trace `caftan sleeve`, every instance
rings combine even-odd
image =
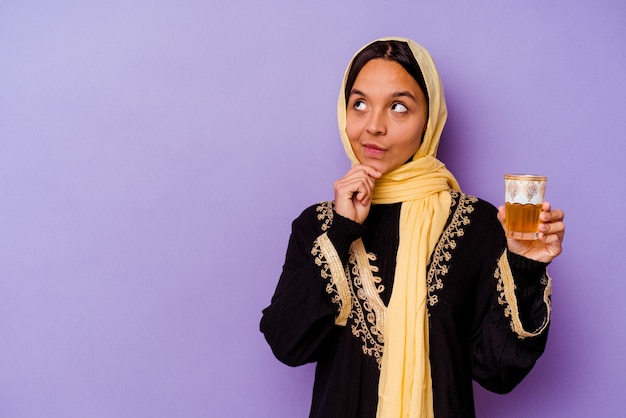
[[[547,273],[547,265],[506,251],[505,239],[501,237],[496,240],[504,244],[496,246],[499,256],[494,254],[496,261],[487,262],[479,286],[479,299],[483,299],[479,306],[484,306],[482,313],[478,317],[478,322],[472,339],[473,349],[472,371],[474,380],[487,389],[496,393],[506,393],[511,391],[530,371],[544,351],[547,340],[551,308],[551,280]]]
[[[330,340],[337,327],[344,325],[351,298],[346,286],[341,281],[351,243],[362,235],[363,227],[359,224],[334,213],[331,203],[306,209],[293,223],[284,265],[274,294],[270,304],[263,312],[260,328],[277,359],[290,366],[296,366],[316,361],[321,351]]]

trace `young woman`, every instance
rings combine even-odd
[[[537,240],[528,241],[507,240],[503,230],[505,210],[461,192],[456,179],[435,156],[447,113],[441,82],[429,53],[410,39],[386,38],[367,45],[354,57],[345,74],[338,105],[340,135],[353,167],[334,184],[334,200],[309,207],[294,221],[283,271],[270,305],[262,312],[261,329],[277,358],[291,367],[317,361],[310,417],[474,417],[472,379],[493,392],[504,393],[513,389],[528,373],[545,348],[550,316],[550,279],[546,271],[547,264],[560,253],[564,230],[563,213],[544,202]]]

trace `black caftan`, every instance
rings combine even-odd
[[[378,383],[384,343],[381,330],[376,326],[376,303],[388,304],[392,290],[399,236],[399,220],[401,204],[373,205],[365,222],[361,225],[337,214],[329,201],[308,208],[294,221],[283,271],[270,305],[264,310],[260,326],[276,357],[287,365],[296,366],[317,361],[310,417],[368,418],[376,416]],[[430,260],[427,273],[430,355],[435,417],[474,417],[472,379],[492,392],[505,393],[513,389],[531,369],[545,348],[550,314],[550,282],[545,265],[507,252],[505,237],[494,207],[485,201],[453,191],[449,218]],[[369,288],[358,274],[352,244],[360,238],[367,252],[372,279]],[[347,280],[347,286],[341,287],[337,279],[339,264]],[[321,247],[334,247],[339,260],[332,260]],[[507,264],[514,280],[507,279],[501,266]]]

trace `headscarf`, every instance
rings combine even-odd
[[[436,157],[441,134],[447,117],[447,111],[441,82],[432,58],[425,48],[410,39],[394,37],[378,39],[381,41],[393,40],[406,42],[420,67],[426,86],[429,101],[427,127],[420,146],[411,161],[384,175],[375,182],[372,204],[402,203],[399,224],[400,236],[393,287],[390,302],[386,309],[383,330],[384,346],[379,384],[378,417],[401,417],[420,418],[433,416],[433,402],[429,355],[426,271],[430,256],[443,230],[449,215],[451,199],[450,189],[461,190],[454,177]],[[353,165],[359,164],[346,133],[346,99],[343,95],[350,65],[344,75],[338,103],[338,119],[340,133],[345,150]]]

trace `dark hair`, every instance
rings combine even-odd
[[[370,60],[380,58],[397,62],[414,78],[425,96],[427,105],[429,101],[428,97],[428,93],[422,72],[408,44],[404,41],[390,40],[384,41],[376,41],[368,45],[355,56],[350,67],[346,81],[344,96],[347,105],[351,90],[358,75],[362,69]]]

